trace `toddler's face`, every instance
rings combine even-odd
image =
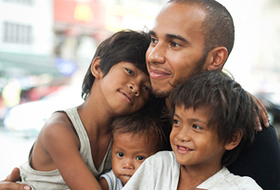
[[[149,76],[139,69],[136,66],[129,62],[121,62],[113,66],[112,66],[108,73],[104,76],[100,82],[100,88],[103,95],[109,108],[113,112],[118,116],[125,115],[136,112],[145,105],[149,98],[151,94],[151,86]]]
[[[173,123],[172,130],[170,136],[170,141],[172,149],[175,153],[176,159],[180,164],[186,166],[207,167],[211,165],[220,166],[222,157],[225,151],[224,145],[218,141],[218,134],[215,126],[211,127],[210,128],[208,124],[212,113],[210,113],[208,109],[204,107],[202,108],[198,108],[197,107],[195,111],[192,107],[187,109],[183,106],[177,106],[175,109],[175,113],[173,117]]]
[[[114,140],[112,148],[112,167],[115,175],[121,180],[123,185],[125,185],[146,158],[154,154],[157,150],[156,145],[152,145],[148,141],[147,137],[143,135],[138,135],[136,134],[134,135],[130,133],[121,133],[115,132],[114,135]],[[153,139],[154,138],[149,138],[149,139]]]

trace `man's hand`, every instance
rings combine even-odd
[[[261,120],[266,128],[267,127],[268,128],[269,127],[269,123],[270,119],[268,115],[267,111],[265,107],[260,101],[259,99],[258,99],[254,96],[248,92],[247,93],[252,97],[253,101],[257,104],[259,110],[259,114],[256,114],[256,122],[258,129],[257,127],[257,131],[262,131],[262,127],[261,124]],[[259,120],[259,116],[260,118]]]
[[[20,173],[19,168],[14,168],[10,175],[9,174],[5,180],[0,182],[0,190],[30,190],[32,189],[28,186],[24,184],[14,183],[20,179]]]

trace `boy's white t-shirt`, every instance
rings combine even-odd
[[[132,189],[137,190],[137,189],[144,190],[175,190],[177,189],[180,173],[180,164],[176,160],[175,155],[173,151],[162,151],[146,159],[134,174],[124,187],[123,190],[130,190]],[[218,172],[209,178],[197,187],[198,188],[210,190],[219,190],[223,189],[230,190],[259,190],[261,189],[253,179],[249,177],[243,177],[230,173],[226,167],[224,167]]]

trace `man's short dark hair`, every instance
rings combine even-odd
[[[227,9],[222,5],[218,2],[214,0],[171,0],[168,2],[175,3],[179,3],[183,4],[196,5],[204,10],[206,14],[206,16],[202,24],[202,29],[205,33],[204,44],[204,57],[207,56],[208,52],[217,47],[221,46],[226,47],[229,56],[233,48],[235,35],[234,23],[231,15]]]

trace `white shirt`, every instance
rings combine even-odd
[[[146,159],[143,163],[134,174],[124,187],[123,190],[134,190],[138,189],[143,190],[176,190],[178,185],[180,173],[180,164],[176,160],[175,155],[173,151],[162,151]],[[230,173],[226,167],[224,167],[218,172],[209,178],[198,186],[196,187],[198,188],[210,190],[219,190],[223,189],[230,190],[262,190],[253,179],[249,177],[243,177]]]
[[[112,169],[111,171],[106,173],[102,175],[101,175],[100,179],[103,178],[105,178],[107,182],[109,190],[121,190],[123,187],[121,180],[116,177]]]

